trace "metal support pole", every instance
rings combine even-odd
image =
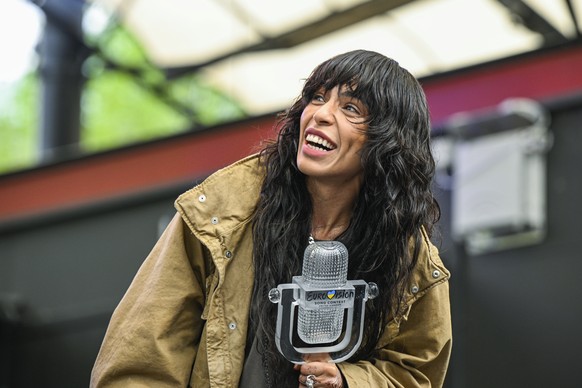
[[[82,91],[85,80],[81,70],[84,59],[88,56],[88,51],[82,40],[82,27],[81,29],[84,0],[53,1],[37,3],[46,15],[46,23],[42,40],[39,46],[40,58],[40,70],[42,86],[41,99],[41,125],[40,147],[41,161],[48,161],[66,158],[78,154],[80,137],[80,107]]]

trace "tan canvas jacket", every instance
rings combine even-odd
[[[253,281],[251,217],[259,192],[263,175],[256,156],[251,156],[219,171],[177,199],[176,206],[178,212],[141,267],[113,315],[91,375],[91,387],[238,387],[244,361],[248,317]],[[378,346],[378,358],[372,362],[364,361],[352,364],[346,362],[338,364],[350,387],[442,387],[451,351],[451,325],[448,288],[449,273],[442,264],[436,248],[425,238],[418,264],[407,292],[407,301],[400,315],[393,319]]]

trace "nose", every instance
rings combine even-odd
[[[332,100],[326,102],[317,109],[313,116],[314,120],[319,124],[329,124],[333,123],[334,119],[335,108]]]

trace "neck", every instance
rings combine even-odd
[[[351,218],[356,198],[359,191],[354,187],[345,186],[341,187],[328,186],[312,181],[308,183],[308,189],[311,196],[313,207],[311,231],[313,238],[319,240],[333,240],[343,233],[348,228]]]

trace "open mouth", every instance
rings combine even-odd
[[[327,152],[335,149],[337,147],[336,146],[325,139],[313,134],[308,134],[306,137],[306,141],[308,146],[313,149]]]

